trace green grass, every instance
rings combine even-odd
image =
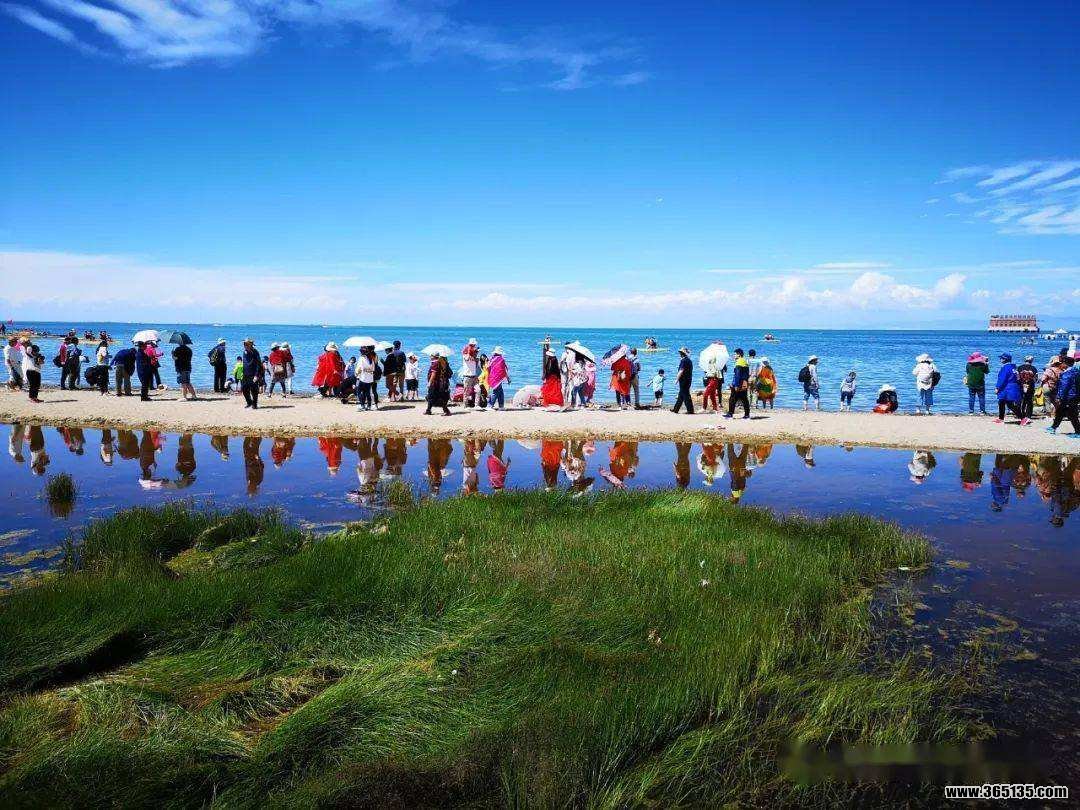
[[[77,495],[77,486],[73,477],[66,472],[50,476],[43,489],[43,496],[51,512],[58,517],[67,517],[72,512]]]
[[[0,599],[0,806],[87,805],[161,806],[516,805],[829,804],[855,788],[790,782],[776,763],[784,745],[960,740],[969,732],[950,682],[907,661],[885,661],[870,655],[870,589],[898,565],[920,566],[930,558],[927,542],[884,523],[853,516],[814,522],[735,507],[705,494],[637,492],[574,500],[556,493],[518,493],[417,504],[372,530],[355,529],[314,542],[284,525],[275,513],[206,516],[182,506],[124,512],[89,528],[82,543],[71,548],[63,575]]]

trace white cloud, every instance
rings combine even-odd
[[[633,67],[633,53],[626,45],[617,43],[581,45],[549,33],[510,38],[492,28],[454,19],[438,4],[430,5],[418,0],[186,0],[182,3],[165,0],[36,0],[37,9],[16,5],[0,5],[10,15],[48,35],[72,45],[92,49],[94,43],[134,60],[161,67],[174,67],[196,61],[240,58],[250,54],[270,40],[282,25],[332,27],[358,30],[378,37],[405,52],[409,60],[423,62],[446,56],[468,57],[495,67],[541,65],[556,74],[545,86],[567,91],[602,84],[627,88],[649,80],[650,73]],[[78,24],[79,35],[69,25]]]
[[[813,265],[812,269],[829,270],[857,270],[882,269],[891,267],[891,263],[874,261],[844,261],[840,262],[826,262]]]
[[[962,205],[981,204],[986,205],[974,215],[998,226],[999,233],[1035,235],[1080,235],[1080,160],[1035,161],[1031,160],[1002,167],[972,166],[949,170],[938,183],[967,183],[975,179],[969,190],[961,190],[950,195],[952,200]]]

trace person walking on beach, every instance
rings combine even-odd
[[[713,354],[709,359],[704,369],[705,385],[702,397],[702,412],[709,412],[711,403],[713,412],[720,412],[719,392],[723,379],[723,371],[720,367],[717,359]]]
[[[463,398],[462,402],[465,408],[472,409],[476,402],[476,389],[480,371],[479,362],[479,345],[476,338],[470,338],[461,351],[462,363],[461,369],[463,389]]]
[[[815,409],[820,411],[820,388],[818,376],[818,366],[819,358],[815,355],[811,355],[808,359],[806,365],[799,371],[798,380],[802,385],[804,390],[804,410],[809,410],[809,402],[812,398],[815,403]]]
[[[562,395],[562,384],[558,358],[548,343],[542,346],[542,376],[543,382],[541,388],[542,402],[543,406],[562,406],[564,402]]]
[[[181,395],[185,402],[189,399],[193,401],[197,400],[197,394],[191,381],[192,361],[193,352],[190,346],[186,344],[179,344],[171,352],[174,363],[177,382],[180,388]]]
[[[263,375],[263,361],[259,351],[255,346],[252,338],[246,338],[243,343],[241,390],[245,399],[245,408],[258,409],[259,383]]]
[[[1068,418],[1073,428],[1073,438],[1080,438],[1080,369],[1073,358],[1067,357],[1063,362],[1065,369],[1061,374],[1055,397],[1055,412],[1053,424],[1047,431],[1054,434],[1065,419]]]
[[[1034,364],[1034,355],[1029,355],[1024,358],[1024,362],[1017,367],[1018,380],[1021,388],[1021,397],[1020,410],[1022,415],[1030,421],[1034,412],[1034,403],[1039,374]]]
[[[761,358],[760,365],[756,378],[757,407],[772,409],[778,387],[776,377],[768,358]]]
[[[372,409],[373,405],[372,389],[375,384],[375,372],[377,360],[375,351],[373,346],[366,346],[361,348],[359,357],[356,363],[356,378],[358,411],[368,411]]]
[[[432,353],[427,377],[427,407],[424,415],[431,415],[431,407],[441,407],[444,416],[449,416],[450,412],[448,408],[452,375],[448,360],[437,353]]]
[[[227,390],[226,382],[227,378],[227,359],[226,342],[225,338],[219,338],[216,345],[211,349],[207,356],[214,373],[213,389],[215,393],[225,393]]]
[[[505,410],[505,386],[511,384],[508,369],[501,346],[494,346],[487,367],[487,382],[490,402],[493,410]]]
[[[1053,410],[1053,404],[1060,380],[1061,375],[1066,367],[1063,357],[1056,355],[1052,357],[1042,375],[1041,380],[1044,413],[1050,414]]]
[[[940,375],[930,355],[925,353],[918,356],[912,372],[915,378],[916,386],[919,399],[919,405],[916,410],[916,414],[922,414],[931,415],[933,403],[933,390],[940,379]]]
[[[672,413],[679,413],[681,408],[685,406],[687,414],[692,415],[695,411],[690,391],[693,379],[693,365],[688,348],[684,346],[679,349],[680,357],[676,380],[678,391],[677,397],[672,409]]]
[[[23,347],[22,362],[22,375],[26,381],[30,402],[40,403],[39,393],[41,385],[41,370],[44,365],[45,359],[36,344],[25,343]]]
[[[853,370],[849,370],[842,381],[840,387],[840,403],[839,412],[852,411],[852,404],[857,388],[857,373]]]
[[[319,392],[321,396],[326,397],[334,396],[342,382],[345,366],[335,342],[331,341],[325,345],[324,351],[318,359],[315,371],[311,383]]]
[[[280,348],[286,372],[285,379],[285,388],[287,395],[293,395],[293,379],[296,370],[295,363],[289,342],[283,342]]]
[[[140,397],[141,401],[150,401],[149,392],[153,382],[154,370],[152,355],[148,351],[150,348],[147,343],[140,341],[136,345],[136,354],[135,359],[136,371],[140,384]]]
[[[418,356],[414,353],[410,353],[406,359],[403,372],[403,377],[405,384],[405,399],[412,401],[417,400],[418,396],[419,366]],[[399,342],[395,341],[395,345]]]
[[[630,389],[633,399],[633,405],[634,409],[640,409],[640,377],[642,366],[638,356],[638,350],[635,348],[631,348],[629,353],[630,371]]]
[[[969,355],[965,373],[965,384],[968,390],[968,396],[969,414],[974,414],[976,398],[978,401],[981,414],[987,414],[985,403],[985,378],[989,374],[988,357],[977,351]]]
[[[728,410],[723,418],[733,418],[736,405],[741,404],[744,412],[742,419],[750,419],[749,388],[750,369],[742,348],[736,348],[733,374],[729,392]]]
[[[7,341],[3,351],[5,364],[9,377],[7,385],[10,390],[21,390],[24,384],[22,368],[23,364],[23,350],[18,338],[13,336]]]
[[[664,369],[660,368],[651,380],[651,386],[654,398],[654,407],[659,408],[663,407],[664,394],[665,374]]]
[[[273,343],[268,358],[270,377],[270,383],[267,397],[272,397],[275,386],[280,386],[282,398],[287,398],[288,394],[286,385],[288,369],[284,352],[279,343]]]
[[[104,396],[108,393],[109,385],[109,366],[111,358],[107,340],[102,340],[97,349],[95,355],[96,363],[93,373],[93,382],[98,388],[100,395]]]
[[[68,337],[62,346],[60,354],[61,368],[60,389],[76,390],[80,387],[79,377],[82,353],[77,337]]]
[[[995,391],[998,398],[998,415],[994,422],[1001,424],[1004,420],[1006,408],[1020,419],[1020,425],[1027,425],[1028,421],[1021,412],[1019,406],[1022,396],[1016,367],[1010,353],[1002,353],[999,358],[1001,362],[996,382]]]

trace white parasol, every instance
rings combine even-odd
[[[145,329],[136,333],[132,338],[132,343],[145,342],[159,342],[160,339],[158,331],[153,329]]]
[[[350,336],[344,343],[343,345],[347,347],[357,347],[361,348],[370,346],[373,347],[378,343],[373,337],[366,335]]]
[[[590,361],[595,363],[596,358],[592,351],[578,341],[574,341],[567,344],[565,347],[585,357]]]
[[[436,354],[449,358],[454,354],[453,350],[445,344],[437,344],[433,343],[426,346],[420,351],[420,354],[428,356]]]
[[[710,363],[714,362],[718,370],[723,368],[729,362],[729,354],[726,346],[720,341],[714,341],[700,353],[699,358],[700,364],[703,371],[709,367]]]
[[[376,350],[381,352],[389,349],[393,349],[393,343],[388,341],[382,340],[384,341],[378,341],[374,346]]]

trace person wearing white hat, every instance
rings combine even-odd
[[[213,389],[215,393],[225,393],[227,389],[226,387],[227,373],[227,364],[228,360],[226,346],[226,339],[222,337],[218,339],[217,343],[210,351],[207,356],[210,363],[214,370],[214,378]]]
[[[933,390],[940,378],[940,374],[935,365],[932,358],[929,354],[923,353],[918,356],[912,372],[915,377],[917,391],[920,404],[915,413],[931,415],[933,403]]]
[[[462,350],[462,363],[461,370],[463,389],[463,405],[467,408],[474,408],[476,401],[476,389],[480,372],[479,357],[479,346],[476,338],[470,338]]]
[[[404,366],[405,399],[409,401],[415,401],[418,396],[419,364],[418,356],[411,351],[406,358]]]
[[[292,381],[295,374],[295,363],[289,342],[281,342],[280,349],[284,360],[286,371],[285,383],[287,394],[292,396],[293,392],[293,385]]]

